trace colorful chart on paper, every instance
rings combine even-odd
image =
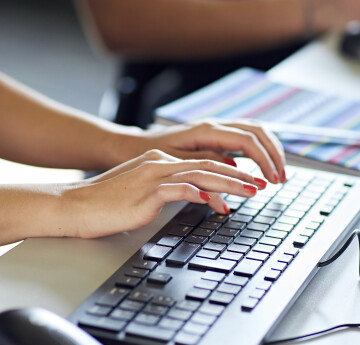
[[[208,118],[225,119],[237,119],[241,118],[262,120],[269,122],[277,122],[326,127],[360,130],[360,101],[351,100],[332,95],[306,90],[272,82],[267,77],[265,73],[249,68],[242,68],[200,90],[158,109],[156,113],[157,118],[161,121],[180,123]],[[360,147],[328,143],[314,143],[298,140],[283,143],[286,151],[291,153],[350,168],[360,170]]]

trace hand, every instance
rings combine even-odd
[[[150,149],[159,149],[169,154],[182,159],[209,159],[228,164],[235,165],[235,162],[230,159],[227,155],[228,151],[238,152],[242,151],[244,155],[254,160],[260,167],[266,179],[273,183],[286,182],[285,168],[285,156],[282,146],[274,134],[252,121],[226,122],[212,122],[208,121],[197,124],[173,125],[175,126],[166,127],[162,130],[144,132],[145,134],[144,138],[139,140],[139,145],[136,147],[143,152]]]
[[[241,172],[235,167],[209,160],[181,160],[157,150],[152,150],[101,175],[84,181],[63,193],[64,220],[68,226],[63,227],[70,230],[65,232],[66,236],[89,238],[98,237],[139,228],[153,221],[166,203],[181,200],[209,205],[216,213],[230,213],[229,209],[218,193],[224,192],[247,197],[255,196],[258,188],[263,189],[266,185],[266,181]]]

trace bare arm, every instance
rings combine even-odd
[[[360,10],[360,3],[356,0],[201,0],[101,0],[78,0],[79,6],[83,11],[86,22],[100,42],[110,51],[131,57],[148,58],[195,58],[224,56],[235,53],[266,48],[270,46],[279,45],[295,39],[301,39],[311,32],[316,33],[343,24],[347,21],[354,18]]]
[[[138,128],[118,126],[67,106],[58,103],[43,96],[0,73],[0,157],[27,164],[58,168],[70,168],[88,170],[106,170],[128,159],[129,147],[140,132]],[[116,137],[116,151],[113,141]]]

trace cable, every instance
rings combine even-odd
[[[330,328],[312,333],[307,334],[295,337],[282,339],[266,342],[262,345],[275,345],[290,342],[292,342],[313,337],[314,338],[344,328],[360,328],[360,323],[350,323],[348,324],[342,324],[334,326]],[[329,259],[325,261],[318,263],[317,267],[321,268],[328,265],[332,263],[340,257],[345,251],[356,236],[358,237],[359,247],[359,254],[360,252],[360,229],[355,229],[342,247]],[[359,256],[359,278],[360,276],[360,254]]]

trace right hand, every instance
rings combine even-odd
[[[101,175],[84,181],[64,193],[65,220],[67,223],[65,236],[91,238],[109,235],[138,228],[148,224],[156,218],[165,204],[169,202],[184,200],[195,203],[208,204],[216,213],[228,213],[229,209],[218,193],[229,193],[250,198],[255,195],[258,188],[263,189],[266,185],[266,181],[242,172],[236,168],[222,163],[209,160],[182,160],[169,155],[158,150],[151,150],[140,156],[120,165]]]

